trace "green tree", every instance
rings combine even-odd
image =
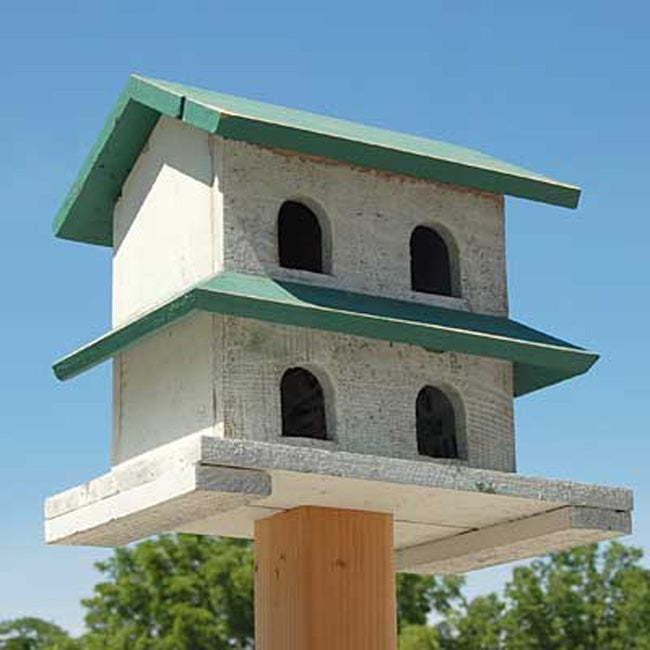
[[[438,630],[434,627],[423,625],[404,625],[399,637],[399,650],[441,650]]]
[[[464,578],[457,576],[447,576],[438,578],[413,574],[397,574],[397,604],[398,628],[401,632],[402,627],[409,626],[421,626],[426,624],[429,616],[433,612],[444,616],[448,614],[456,607],[462,603],[461,589],[464,583]]]
[[[441,647],[447,650],[650,650],[650,571],[641,566],[642,551],[613,543],[599,547],[589,546],[550,555],[527,566],[515,568],[511,578],[505,586],[503,599],[494,594],[476,598],[459,610],[451,613],[439,626],[441,633]]]
[[[493,593],[466,601],[462,594],[463,578],[438,578],[409,575],[398,575],[398,620],[401,650],[650,650],[650,571],[641,565],[642,551],[614,543],[599,548],[592,546],[555,554],[515,569],[501,597]],[[247,650],[253,647],[253,557],[251,544],[247,542],[188,535],[164,536],[131,548],[117,549],[110,559],[97,565],[104,579],[96,586],[92,597],[84,601],[88,633],[80,640],[71,639],[60,627],[33,617],[0,623],[0,650],[198,650],[209,649]],[[437,624],[426,625],[433,613]]]
[[[110,559],[97,565],[104,578],[95,588],[93,597],[82,601],[87,610],[86,621],[89,631],[84,640],[87,650],[218,650],[242,650],[253,646],[253,558],[251,546],[248,542],[189,535],[163,537],[128,548],[117,549]]]
[[[450,618],[456,624],[451,626],[448,624],[444,627],[450,627],[454,630],[452,638],[445,647],[453,648],[457,650],[501,650],[503,646],[504,635],[503,628],[503,616],[505,605],[497,595],[492,593],[487,595],[474,598],[464,609],[460,616],[453,614]]]
[[[52,623],[33,617],[25,617],[0,623],[0,650],[75,650],[80,646],[60,627]]]
[[[189,535],[159,537],[130,548],[117,549],[110,559],[97,565],[104,578],[95,588],[93,597],[82,601],[87,610],[86,621],[89,632],[84,638],[84,650],[194,650],[227,648],[236,650],[252,648],[254,635],[253,594],[253,551],[249,542]],[[444,614],[461,601],[462,578],[438,578],[399,574],[397,598],[400,625],[424,625],[430,613]]]
[[[507,610],[503,620],[507,650],[650,650],[650,571],[640,566],[642,551],[615,543],[603,547],[589,546],[554,554],[543,560],[534,561],[530,566],[516,568],[505,590]]]

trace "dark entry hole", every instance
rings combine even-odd
[[[414,291],[426,293],[450,296],[452,295],[452,283],[449,250],[443,238],[433,229],[423,226],[418,226],[413,231],[410,242],[411,268],[411,286]]]
[[[313,374],[302,368],[291,368],[284,373],[281,382],[282,425],[282,436],[311,438],[323,440],[327,439],[327,428],[324,393],[321,384]]]
[[[280,266],[287,268],[303,270],[319,273],[323,273],[322,232],[321,227],[315,214],[307,207],[301,203],[293,201],[287,201],[280,208],[278,219],[278,237]]]
[[[423,455],[436,458],[459,458],[456,431],[456,419],[453,406],[447,396],[440,390],[431,386],[426,386],[418,394],[416,404],[416,428],[418,452]]]

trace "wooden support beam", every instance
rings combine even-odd
[[[391,515],[360,511],[304,506],[255,522],[256,569],[255,586],[256,650],[396,650],[396,634],[395,570],[393,552],[393,524]]]
[[[398,550],[396,554],[396,564],[399,571],[435,574],[454,574],[536,556],[546,552],[562,550],[611,538],[630,531],[631,525],[630,513],[596,508],[580,507],[564,507],[558,509],[460,534],[450,537]]]

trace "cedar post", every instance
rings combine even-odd
[[[396,606],[392,516],[387,514],[306,506],[296,508],[255,523],[256,564],[255,599],[256,650],[396,650]]]

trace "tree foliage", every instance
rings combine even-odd
[[[455,643],[447,645],[458,650],[475,650],[479,648],[487,650],[502,648],[504,636],[503,627],[503,614],[505,606],[496,594],[492,593],[485,596],[479,596],[466,605],[464,610],[458,618],[454,629],[455,635]]]
[[[502,596],[491,594],[476,598],[451,615],[437,627],[441,633],[440,647],[449,650],[650,650],[650,571],[641,566],[642,551],[613,543],[602,547],[588,546],[550,555],[527,566],[515,568]]]
[[[516,568],[505,590],[507,610],[503,619],[506,650],[591,650],[600,649],[615,650],[650,649],[650,571],[639,565],[642,555],[640,550],[626,547],[618,543],[613,543],[600,552],[595,545],[555,554],[546,559],[535,561],[529,566]]]
[[[423,624],[424,625],[404,625],[401,630],[399,637],[399,650],[441,650],[439,632],[435,627],[431,627]]]
[[[253,556],[250,544],[237,540],[215,539],[203,536],[182,535],[163,537],[128,548],[117,549],[110,559],[97,565],[104,578],[95,588],[94,597],[82,601],[87,610],[86,621],[89,630],[84,646],[89,650],[242,650],[253,647]]]
[[[188,535],[162,537],[130,548],[117,549],[110,559],[97,565],[104,578],[95,588],[94,597],[82,601],[87,610],[86,621],[89,632],[83,641],[86,650],[160,650],[243,649],[252,648],[254,635],[253,604],[253,547],[247,542]],[[460,601],[461,578],[440,579],[410,575],[398,576],[397,603],[400,624],[423,625],[432,611],[444,614]]]
[[[32,617],[25,617],[0,623],[0,650],[74,650],[80,646],[61,628],[55,624]]]
[[[401,650],[650,650],[650,571],[641,565],[642,551],[614,543],[601,547],[590,546],[552,555],[515,569],[502,594],[490,593],[468,601],[462,593],[462,578],[438,578],[409,575],[398,575],[398,622]],[[109,560],[97,564],[103,580],[95,587],[93,596],[85,600],[87,633],[80,639],[72,639],[56,625],[31,618],[0,623],[0,650],[196,650],[211,649],[246,650],[253,647],[253,552],[248,542],[182,535],[166,536],[115,552]]]
[[[408,626],[421,626],[426,624],[429,616],[432,612],[442,615],[448,615],[454,607],[462,603],[461,589],[464,581],[461,577],[453,576],[441,578],[411,574],[397,574],[397,601],[398,629]]]

